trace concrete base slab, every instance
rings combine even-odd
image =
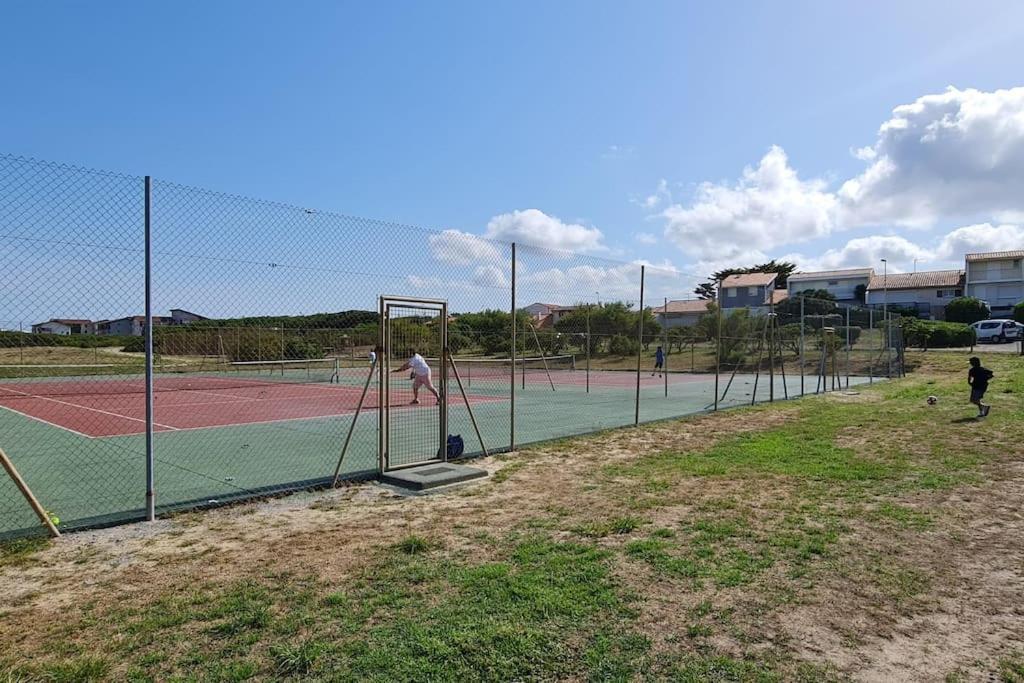
[[[382,482],[391,485],[418,491],[440,487],[463,482],[487,476],[487,472],[483,470],[452,463],[434,463],[385,473],[381,477]]]

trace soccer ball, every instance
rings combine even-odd
[[[927,397],[927,404],[930,405],[936,405],[938,401],[937,397],[933,395]]]

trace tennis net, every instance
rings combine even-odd
[[[267,377],[279,377],[289,380],[333,383],[339,381],[340,365],[338,358],[326,358],[287,360],[239,361],[229,362],[224,368],[229,373]]]
[[[470,357],[464,358],[452,357],[461,376],[465,378],[475,378],[480,380],[506,378],[514,371],[517,376],[524,373],[529,374],[561,373],[574,371],[576,367],[575,355],[567,354],[547,357],[501,358],[482,358]],[[428,363],[433,369],[440,366],[440,358],[426,358]]]

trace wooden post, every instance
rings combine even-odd
[[[29,488],[27,484],[22,478],[5,452],[0,448],[0,463],[13,481],[37,516],[46,528],[52,537],[60,537],[60,533],[44,509]]]

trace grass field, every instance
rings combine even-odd
[[[185,680],[598,680],[763,681],[790,680],[1024,680],[1024,461],[1024,364],[1016,357],[985,358],[997,374],[991,388],[992,415],[979,422],[966,402],[964,355],[932,352],[913,357],[917,371],[905,379],[818,398],[745,408],[556,442],[477,462],[492,472],[489,480],[437,495],[406,498],[373,484],[290,497],[107,530],[68,535],[59,542],[21,541],[4,547],[0,567],[0,681]]]

